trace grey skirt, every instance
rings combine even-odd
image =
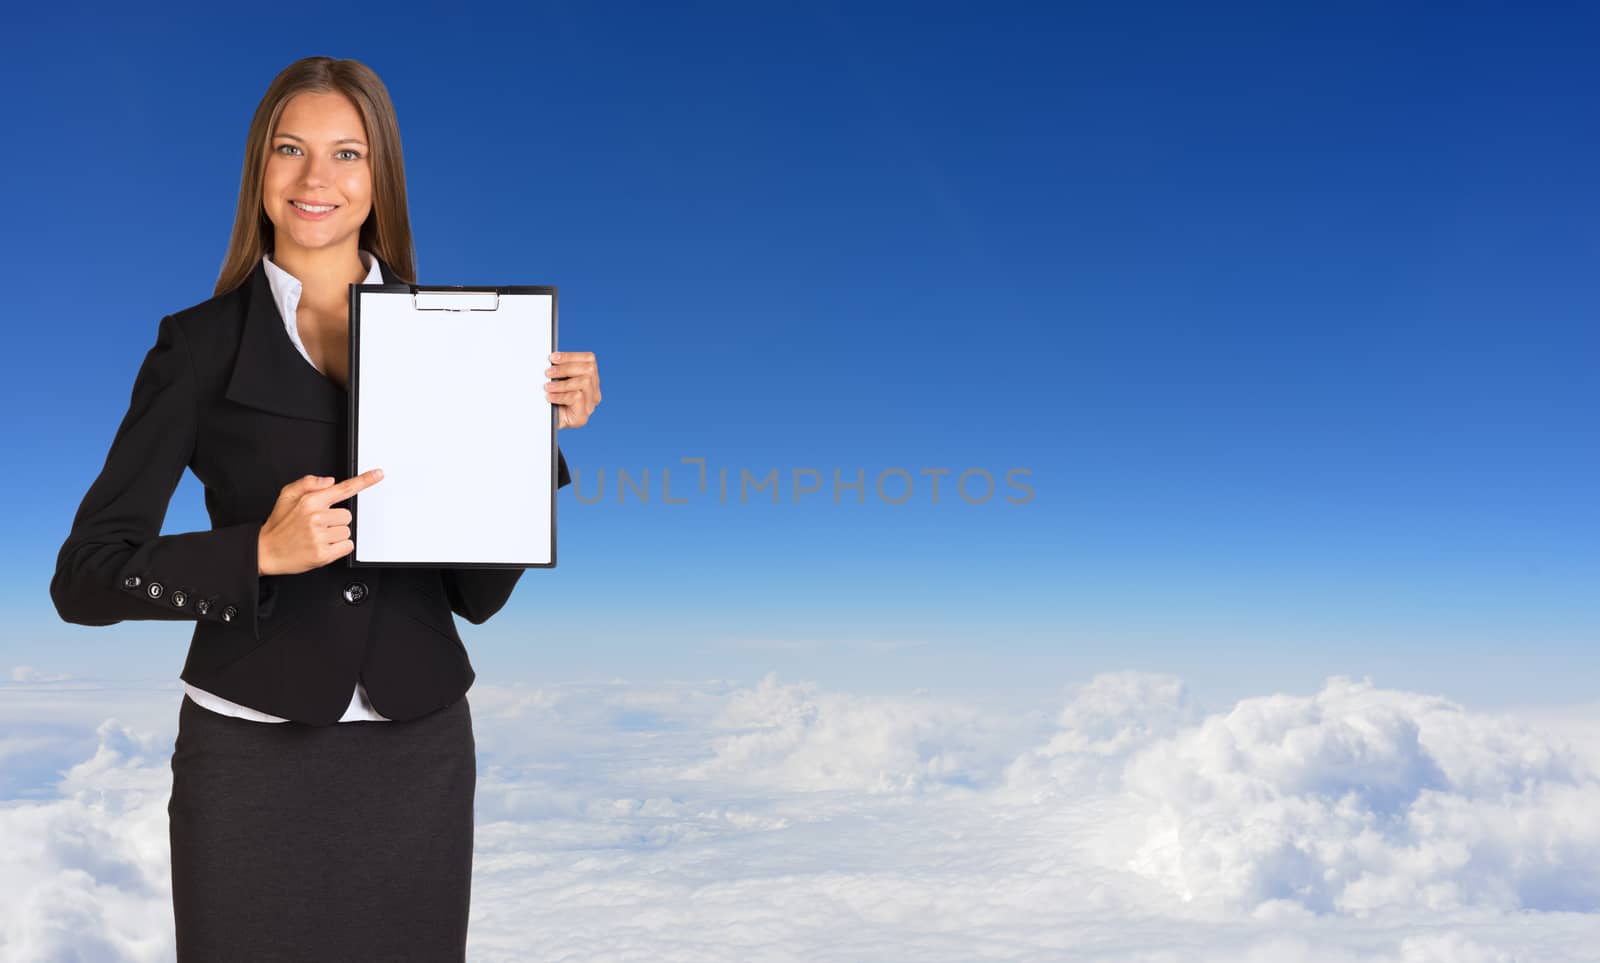
[[[403,722],[347,722],[319,728],[296,722],[262,723],[212,712],[184,695],[172,761],[173,783],[168,807],[177,956],[180,963],[310,961],[462,961],[465,957],[472,864],[476,762],[470,710],[466,697],[421,719]]]

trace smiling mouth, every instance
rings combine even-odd
[[[291,200],[290,203],[297,208],[308,213],[318,214],[319,213],[326,213],[336,209],[339,205],[308,205],[298,201]]]

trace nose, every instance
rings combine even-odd
[[[301,170],[303,175],[301,179],[302,185],[307,188],[320,188],[330,183],[329,168],[333,161],[323,157],[311,156]]]

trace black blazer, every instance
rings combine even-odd
[[[233,290],[160,319],[156,339],[136,376],[129,405],[101,470],[79,506],[49,588],[57,611],[66,622],[100,626],[131,619],[187,620],[196,623],[180,678],[230,700],[302,723],[325,726],[341,718],[359,678],[378,712],[393,720],[411,720],[453,703],[476,678],[451,613],[479,625],[503,608],[524,569],[350,568],[346,557],[300,574],[258,576],[258,536],[284,485],[309,473],[344,479],[347,466],[348,393],[309,364],[290,341],[261,262],[248,280]],[[202,483],[212,530],[159,535],[170,500],[187,466]],[[558,450],[558,488],[571,483],[568,466]],[[400,283],[389,266],[379,260],[385,283]]]

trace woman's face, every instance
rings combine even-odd
[[[341,93],[304,92],[291,98],[284,107],[270,142],[263,184],[263,207],[275,230],[275,250],[281,252],[291,246],[309,250],[332,248],[358,243],[359,233],[372,208],[372,181],[363,121],[354,104]],[[315,211],[302,210],[299,204],[311,206]]]

